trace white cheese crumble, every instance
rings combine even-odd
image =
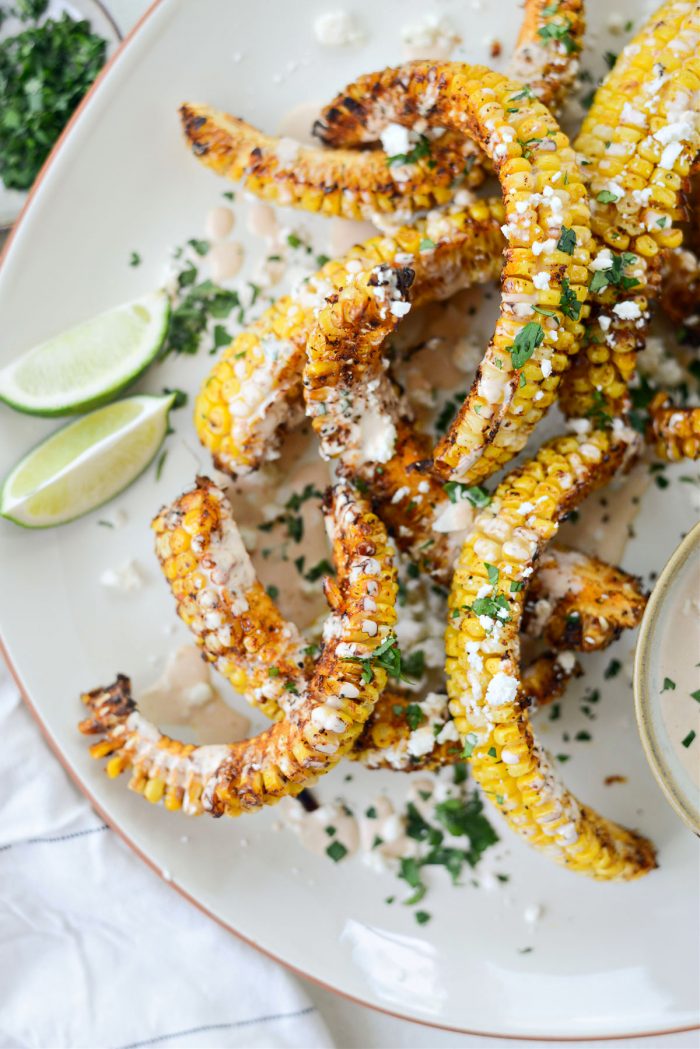
[[[640,307],[634,302],[630,301],[626,301],[616,304],[613,308],[613,312],[622,319],[627,319],[632,320],[640,318],[642,314]]]
[[[409,152],[411,148],[411,142],[408,128],[395,123],[390,123],[383,130],[380,136],[383,150],[391,157],[400,154],[405,154]]]
[[[353,16],[342,10],[327,12],[318,16],[315,21],[313,28],[316,39],[323,47],[340,47],[362,43],[365,39],[365,35],[358,25]]]
[[[130,560],[117,569],[107,569],[100,574],[99,583],[106,588],[123,593],[132,593],[141,589],[145,582],[143,573],[136,561]]]
[[[513,702],[517,693],[518,687],[518,682],[516,678],[500,670],[489,682],[486,693],[486,702],[492,706],[499,707]]]

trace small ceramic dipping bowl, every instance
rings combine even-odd
[[[700,836],[700,522],[683,540],[670,559],[658,579],[643,618],[636,650],[634,677],[635,704],[638,727],[649,764],[659,784],[675,812]]]

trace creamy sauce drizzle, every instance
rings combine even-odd
[[[640,510],[643,496],[651,481],[647,463],[640,462],[626,475],[616,479],[600,493],[594,493],[581,505],[578,519],[574,522],[567,522],[560,529],[558,541],[612,564],[619,564],[622,560],[627,543],[633,533],[633,524]]]
[[[200,649],[193,645],[184,645],[170,654],[162,674],[139,698],[139,708],[145,718],[158,725],[185,726],[190,729],[191,741],[198,744],[227,743],[246,738],[250,727],[249,719],[230,707],[212,684],[209,664],[203,660]]]

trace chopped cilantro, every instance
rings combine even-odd
[[[325,850],[327,855],[336,863],[343,859],[347,854],[348,850],[340,841],[335,840]]]
[[[562,22],[551,22],[541,26],[538,30],[538,34],[545,44],[550,40],[561,43],[567,54],[572,54],[578,51],[579,47],[571,34],[571,22],[567,18]]]
[[[336,828],[333,826],[326,826],[325,829],[325,833],[330,837],[331,837],[335,836],[336,832]]]
[[[599,202],[605,204],[617,202],[620,198],[613,192],[609,190],[602,190],[597,194],[596,199]]]
[[[579,319],[582,305],[572,288],[568,279],[564,276],[561,283],[560,308],[563,314],[574,321]]]
[[[315,259],[316,265],[320,268],[324,267],[330,260],[330,256],[323,254],[318,254]]]
[[[334,567],[327,559],[323,559],[314,566],[309,569],[305,574],[304,578],[310,582],[315,582],[324,575],[333,575],[335,571]]]
[[[514,368],[519,369],[531,358],[535,349],[544,341],[544,332],[540,324],[535,322],[528,322],[517,334],[513,344],[509,349]]]
[[[272,584],[271,584],[266,587],[266,591],[272,600],[276,600],[279,595],[279,588]]]
[[[162,391],[163,394],[174,394],[175,396],[172,405],[172,410],[176,410],[187,405],[188,401],[188,394],[184,391],[178,388],[171,388],[165,387]]]
[[[190,238],[187,243],[195,252],[198,256],[203,257],[209,252],[210,245],[208,241],[204,239]]]
[[[431,915],[427,912],[423,910],[417,910],[414,915],[416,922],[420,925],[425,924],[431,920]]]
[[[468,733],[464,745],[463,753],[464,757],[468,759],[472,756],[475,747],[478,742],[477,736],[473,733]]]
[[[475,615],[489,617],[500,622],[507,622],[511,619],[508,601],[504,594],[499,593],[492,597],[484,597],[475,599],[471,607]]]
[[[586,730],[581,730],[576,733],[575,737],[574,737],[576,741],[589,741],[593,738]]]
[[[684,738],[681,742],[681,744],[684,748],[688,749],[696,738],[696,734],[695,730],[691,730]]]
[[[418,142],[415,145],[408,153],[395,155],[387,157],[387,162],[388,166],[392,166],[417,163],[421,159],[431,156],[430,140],[425,136],[420,134]]]
[[[612,70],[616,63],[618,58],[618,54],[610,51],[605,51],[603,55],[605,61],[609,69]]]
[[[615,678],[623,667],[619,659],[612,659],[604,671],[604,679],[610,679]]]
[[[365,812],[365,816],[370,819],[377,819],[377,811],[374,806],[370,806]]]
[[[136,267],[140,265],[142,261],[141,255],[135,251],[130,252],[129,267]]]
[[[370,683],[374,678],[374,667],[378,667],[386,671],[389,676],[399,680],[411,680],[405,675],[402,663],[402,657],[396,635],[391,633],[370,655],[361,657],[355,656],[349,656],[343,657],[348,661],[362,664],[362,683]]]
[[[268,669],[268,677],[275,678],[279,676],[280,672],[279,668],[276,666],[270,666]]]
[[[676,690],[676,682],[672,679],[668,677],[664,677],[663,686],[661,690],[662,693],[668,690]]]
[[[465,499],[471,503],[471,505],[477,508],[483,508],[489,505],[491,501],[491,496],[482,486],[468,486],[456,481],[450,481],[445,483],[443,487],[450,501],[454,503]]]
[[[521,591],[524,587],[524,581],[511,581],[509,589],[511,593]]]
[[[434,241],[427,237],[423,237],[420,242],[419,249],[421,252],[433,249],[436,246]]]
[[[288,246],[294,249],[297,249],[301,247],[303,243],[301,239],[297,234],[292,232],[287,235],[287,242]]]
[[[485,562],[484,565],[486,569],[489,582],[492,586],[497,586],[499,579],[499,569],[495,566],[491,564]]]
[[[160,480],[168,453],[167,454],[167,449],[163,450],[157,460],[155,473],[156,481]]]
[[[76,20],[64,11],[60,18],[49,18],[40,24],[27,27],[0,42],[0,94],[2,101],[0,120],[0,179],[7,188],[25,190],[30,187],[52,147],[75,109],[85,95],[105,61],[107,41],[91,31],[88,20]],[[41,10],[41,0],[23,0],[24,10]]]
[[[557,245],[557,249],[572,256],[577,243],[576,232],[572,229],[562,225],[561,233]]]
[[[691,698],[700,703],[700,689],[690,693]]]

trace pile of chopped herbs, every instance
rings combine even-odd
[[[73,19],[65,12],[60,19],[49,19],[40,23],[36,22],[47,6],[42,0],[20,0],[9,12],[34,23],[0,42],[0,177],[7,188],[23,190],[30,187],[61,131],[95,79],[105,61],[106,40],[91,31],[89,21]]]

